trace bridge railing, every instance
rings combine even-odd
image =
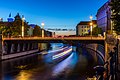
[[[45,38],[39,37],[4,37],[3,40],[7,40],[18,39],[83,39],[84,41],[84,39],[88,40],[86,39],[90,40],[94,40],[99,39],[97,40],[101,39],[99,40],[103,39],[102,40],[106,38],[102,37],[91,37],[93,38],[89,37],[43,37]]]
[[[94,67],[94,68],[96,71],[96,79],[99,80],[117,80],[117,76],[118,66],[118,43],[115,48],[114,46],[114,53],[112,50],[109,54],[109,56],[110,56],[103,66],[101,66],[99,65]]]

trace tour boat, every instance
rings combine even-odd
[[[69,56],[72,52],[72,46],[69,46],[65,47],[60,50],[56,52],[55,51],[52,57],[53,62],[54,61],[58,61],[57,62],[62,60]]]

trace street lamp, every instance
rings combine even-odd
[[[90,16],[90,27],[91,37],[92,39],[92,24],[93,26],[92,19],[94,17]]]
[[[24,21],[25,19],[23,15],[22,16],[22,37],[24,37]]]
[[[0,18],[0,23],[2,20],[2,18]]]
[[[44,38],[44,25],[45,25],[42,21],[41,26],[42,24],[42,38]]]

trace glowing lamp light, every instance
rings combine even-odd
[[[92,20],[93,16],[90,16],[90,20]]]
[[[91,21],[90,25],[91,27],[93,23]]]
[[[42,21],[41,25],[44,26],[45,25]]]
[[[24,37],[24,22],[25,18],[22,14],[22,37]]]
[[[23,17],[22,20],[25,20],[25,17]]]

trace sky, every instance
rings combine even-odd
[[[77,24],[81,21],[86,21],[90,20],[89,17],[91,14],[93,17],[93,19],[96,19],[96,15],[97,11],[107,0],[0,0],[0,18],[4,18],[3,19],[5,22],[9,16],[10,12],[13,18],[18,12],[21,16],[24,15],[26,21],[30,23],[28,24],[36,24],[40,26],[43,21],[45,24],[44,28],[62,28],[71,29],[75,29]]]

